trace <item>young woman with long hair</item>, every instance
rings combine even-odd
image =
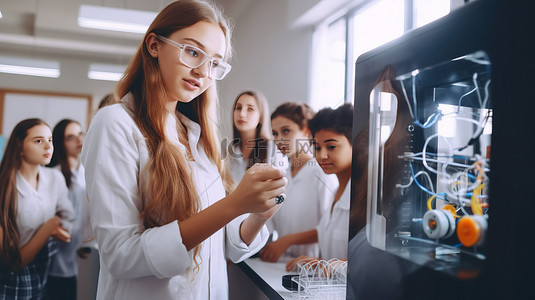
[[[26,119],[16,125],[6,145],[0,167],[0,296],[5,299],[41,299],[44,295],[44,287],[46,283],[49,267],[50,258],[55,252],[55,244],[50,238],[66,242],[70,241],[70,232],[74,218],[73,208],[67,197],[68,191],[63,177],[60,172],[41,166],[49,163],[53,152],[52,134],[48,125],[40,119]]]
[[[308,122],[315,116],[315,112],[306,103],[286,102],[277,107],[271,115],[271,123],[274,139],[277,146],[290,160],[290,167],[286,175],[288,182],[285,192],[286,196],[285,204],[270,221],[271,229],[277,231],[279,238],[275,241],[268,244],[260,251],[260,258],[265,261],[275,262],[281,259],[286,260],[303,255],[314,257],[319,256],[319,248],[317,243],[303,244],[299,239],[299,233],[316,228],[323,215],[327,210],[330,203],[338,186],[338,180],[334,174],[325,174],[314,157],[314,149],[312,145],[312,137]]]
[[[252,90],[247,90],[238,94],[234,101],[232,110],[233,136],[233,140],[229,148],[227,155],[227,159],[230,170],[235,181],[240,181],[247,169],[256,163],[267,163],[268,161],[276,167],[285,170],[288,166],[287,160],[283,155],[274,145],[269,115],[269,107],[266,98],[261,92]]]
[[[81,245],[84,239],[83,232],[88,232],[88,230],[84,230],[88,225],[89,218],[88,209],[88,203],[86,198],[85,171],[83,166],[80,161],[80,156],[85,135],[80,123],[74,120],[68,119],[63,119],[54,127],[52,135],[53,139],[54,151],[49,167],[53,167],[61,171],[65,179],[69,192],[68,196],[73,206],[76,219],[71,235],[72,237],[70,243],[58,242],[58,252],[52,259],[47,286],[47,298],[56,300],[67,299],[76,299],[78,266],[77,257],[77,252],[82,259],[88,255],[81,249]]]
[[[235,190],[222,160],[217,132],[217,97],[215,81],[223,78],[231,69],[227,62],[230,52],[230,30],[220,11],[207,2],[195,0],[180,0],[170,4],[156,16],[115,91],[122,102],[99,109],[91,122],[82,151],[82,162],[86,169],[86,181],[89,200],[92,230],[99,248],[101,266],[97,299],[219,299],[228,297],[226,257],[237,263],[258,251],[266,242],[268,235],[265,223],[278,209],[277,196],[284,192],[286,181],[278,169],[265,165],[255,165],[248,170]]]

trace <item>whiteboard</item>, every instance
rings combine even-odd
[[[53,129],[56,124],[61,120],[65,118],[76,120],[85,128],[88,123],[88,110],[90,104],[87,97],[62,96],[58,95],[44,95],[34,94],[12,93],[5,93],[2,123],[2,130],[1,135],[8,138],[16,124],[21,121],[28,118],[39,118],[43,120]]]

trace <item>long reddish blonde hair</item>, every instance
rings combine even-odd
[[[201,205],[186,157],[166,138],[165,123],[167,115],[166,104],[168,98],[163,83],[157,59],[151,57],[145,44],[148,33],[152,33],[166,37],[177,31],[203,21],[219,25],[226,37],[226,47],[225,60],[229,59],[231,51],[230,39],[231,31],[220,10],[206,2],[195,0],[180,0],[170,4],[161,11],[149,27],[135,55],[130,62],[123,77],[117,85],[116,94],[121,98],[130,92],[133,96],[132,108],[135,121],[146,139],[150,158],[145,168],[141,171],[148,179],[146,183],[140,185],[143,208],[141,215],[146,228],[161,226],[176,220],[183,221],[200,211]],[[231,178],[223,165],[219,143],[217,106],[218,102],[215,82],[206,91],[184,106],[192,109],[193,119],[200,124],[203,147],[208,157],[218,168],[226,187],[232,186]],[[199,266],[198,255],[200,251],[200,244],[194,249],[196,268]],[[181,111],[181,104],[176,108]]]
[[[6,145],[4,154],[0,163],[0,230],[4,231],[0,244],[0,265],[2,269],[5,267],[11,270],[18,271],[22,270],[20,248],[20,235],[17,223],[17,198],[16,175],[22,164],[22,160],[23,144],[28,132],[28,130],[38,125],[48,125],[41,119],[32,118],[21,121],[15,126]]]

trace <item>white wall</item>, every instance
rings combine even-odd
[[[231,116],[232,103],[238,93],[246,89],[257,89],[264,93],[269,103],[271,112],[280,104],[286,101],[308,101],[308,91],[309,61],[313,28],[305,28],[291,29],[291,24],[294,20],[296,0],[270,0],[268,1],[253,1],[242,14],[234,19],[235,27],[233,38],[234,57],[231,63],[233,67],[227,78],[219,83],[220,107],[223,136],[230,136],[232,131]],[[290,2],[292,6],[292,14],[289,8]],[[300,3],[307,4],[307,0]]]
[[[62,93],[68,93],[87,94],[92,95],[92,103],[93,109],[96,109],[102,97],[108,93],[113,91],[115,87],[116,82],[94,80],[88,79],[87,74],[90,62],[95,61],[90,59],[72,58],[59,57],[54,57],[60,61],[61,74],[59,78],[50,78],[0,73],[0,88],[7,89],[12,89],[34,91],[44,91]],[[47,54],[46,59],[55,58]],[[42,58],[41,56],[33,55],[34,58]],[[2,52],[4,55],[9,53]]]

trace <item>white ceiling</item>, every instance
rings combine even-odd
[[[173,0],[68,0],[0,0],[0,10],[3,16],[0,20],[0,53],[16,53],[20,54],[46,56],[91,57],[114,61],[128,60],[135,51],[142,36],[137,34],[123,33],[82,28],[77,25],[78,10],[81,4],[132,9],[158,12]],[[228,17],[236,19],[244,12],[252,0],[216,0],[217,5],[221,6]]]

